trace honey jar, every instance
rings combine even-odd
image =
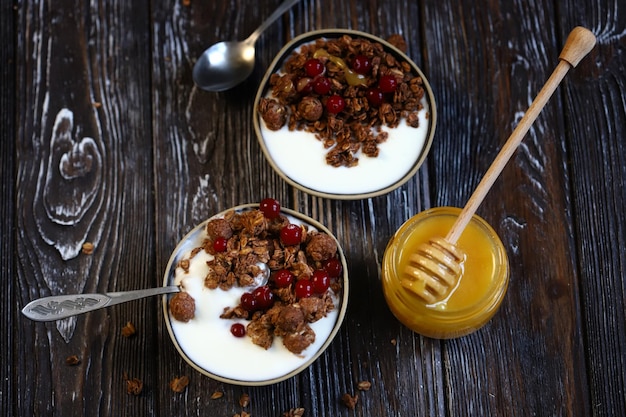
[[[467,254],[462,262],[462,272],[457,284],[444,299],[430,304],[400,284],[409,258],[419,245],[436,236],[445,237],[460,213],[462,209],[451,207],[436,207],[422,212],[412,217],[402,225],[390,240],[384,253],[382,269],[382,283],[384,295],[388,305],[392,312],[400,322],[412,330],[427,337],[443,339],[460,337],[476,331],[489,321],[499,308],[507,289],[509,280],[509,263],[503,244],[491,226],[478,215],[474,215],[455,245]]]

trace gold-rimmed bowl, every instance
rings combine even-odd
[[[254,101],[253,123],[260,146],[269,164],[286,182],[300,190],[316,196],[333,199],[352,200],[367,198],[385,194],[399,187],[409,180],[418,170],[426,158],[433,140],[436,123],[436,109],[435,100],[430,85],[422,71],[407,55],[387,41],[368,33],[345,29],[325,29],[305,33],[295,38],[283,47],[274,59],[261,82]],[[397,128],[389,129],[389,139],[379,146],[379,156],[373,157],[357,154],[359,160],[356,166],[348,167],[344,166],[336,167],[328,164],[325,158],[328,151],[323,142],[316,138],[314,134],[295,129],[291,130],[286,126],[276,131],[269,129],[258,109],[262,99],[272,97],[270,81],[271,75],[284,73],[284,63],[304,45],[314,44],[319,39],[338,39],[347,35],[353,39],[362,39],[382,45],[384,52],[390,54],[399,62],[406,62],[410,67],[412,75],[420,77],[423,83],[424,96],[421,101],[423,108],[419,113],[419,128],[409,128],[402,119]]]
[[[170,294],[163,297],[163,310],[166,326],[171,339],[180,356],[197,371],[211,378],[227,383],[246,386],[260,386],[274,384],[292,377],[306,369],[328,348],[341,326],[346,312],[349,288],[347,265],[343,250],[332,233],[321,223],[301,213],[285,208],[281,208],[281,215],[288,217],[291,223],[302,224],[310,230],[316,230],[332,237],[337,243],[337,256],[342,265],[341,282],[341,291],[333,296],[335,307],[325,318],[310,324],[316,334],[315,342],[299,355],[289,352],[277,339],[268,350],[256,345],[247,337],[237,338],[230,333],[231,323],[246,321],[219,318],[224,308],[236,306],[245,288],[234,288],[226,292],[218,288],[211,290],[205,288],[203,284],[206,271],[191,269],[189,281],[185,281],[185,290],[194,296],[196,307],[196,317],[186,322],[176,320],[172,315],[169,302],[174,295]],[[178,285],[176,273],[180,274],[179,262],[184,259],[188,259],[191,251],[200,246],[207,236],[206,225],[211,219],[222,218],[230,211],[241,212],[259,209],[259,204],[246,204],[229,209],[219,213],[192,229],[180,242],[173,252],[166,267],[163,286]]]

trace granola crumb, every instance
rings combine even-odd
[[[80,362],[80,360],[77,355],[70,355],[72,356],[68,356],[65,360],[66,365],[71,366],[75,366],[79,364]]]
[[[82,246],[82,253],[84,253],[86,255],[90,255],[93,253],[94,249],[94,244],[90,242],[84,242]]]
[[[126,372],[124,372],[124,379],[126,383],[127,394],[131,394],[137,396],[141,394],[143,387],[143,383],[140,379],[136,378],[129,378]]]
[[[358,394],[351,395],[347,393],[345,393],[341,398],[342,403],[348,408],[352,410],[355,409],[358,399]]]
[[[211,395],[210,399],[214,400],[222,398],[224,395],[224,393],[220,391],[214,391]]]
[[[189,383],[190,382],[188,377],[186,376],[182,376],[180,377],[176,377],[171,380],[169,384],[171,390],[177,393],[180,393],[184,391]]]
[[[394,346],[398,345],[397,344],[397,340],[394,338],[392,339],[391,339],[390,343]]]
[[[251,414],[245,411],[240,412],[242,413],[237,413],[232,416],[234,417],[251,417]]]
[[[243,393],[240,397],[239,399],[239,403],[241,407],[245,408],[246,407],[250,404],[250,397],[247,393]]]
[[[368,391],[371,387],[371,382],[367,381],[359,381],[357,385],[358,390],[363,391]]]
[[[127,338],[134,336],[136,333],[136,329],[132,322],[128,321],[121,331],[122,335]]]
[[[304,415],[305,409],[303,408],[293,408],[283,413],[282,417],[303,417]]]

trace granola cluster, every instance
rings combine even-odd
[[[312,133],[322,142],[327,150],[326,160],[329,165],[350,167],[357,165],[359,152],[371,157],[378,157],[379,150],[378,145],[388,139],[388,134],[380,129],[382,125],[393,129],[404,119],[409,126],[418,127],[419,121],[418,114],[423,108],[421,101],[425,93],[423,79],[413,72],[408,62],[400,61],[379,43],[346,35],[336,39],[318,39],[313,43],[303,45],[285,60],[282,73],[274,73],[270,78],[271,96],[260,100],[258,110],[268,129],[278,130],[287,125],[290,130],[300,130]],[[312,77],[306,68],[307,60],[318,59],[324,66],[321,75]],[[382,94],[377,87],[381,79],[390,75],[397,84],[392,91]],[[357,57],[368,64],[367,70],[357,74],[350,68]],[[387,40],[401,49],[407,47],[401,35],[394,35]],[[329,81],[329,90],[312,88],[322,77]]]
[[[235,306],[226,308],[220,317],[224,319],[246,319],[245,333],[253,343],[267,349],[272,345],[275,337],[281,337],[286,349],[298,355],[315,341],[315,334],[309,324],[321,319],[334,309],[333,294],[341,294],[342,284],[339,274],[335,274],[330,278],[328,291],[307,294],[303,297],[297,290],[299,280],[311,281],[315,271],[322,270],[328,261],[338,261],[338,249],[335,239],[325,233],[299,225],[298,241],[286,243],[283,233],[285,229],[293,226],[289,219],[281,214],[270,219],[259,209],[238,212],[229,210],[224,217],[210,220],[206,227],[206,237],[201,246],[194,249],[188,258],[181,260],[177,266],[188,274],[191,260],[202,250],[214,256],[207,262],[208,272],[204,280],[205,288],[227,290],[234,287],[266,290],[266,304],[251,308],[243,302]],[[195,305],[189,293],[181,292],[170,299],[170,310],[175,319],[182,321],[191,320],[194,315]],[[277,284],[276,273],[287,271],[293,276],[293,282]],[[268,282],[258,289],[258,277],[263,274],[263,264],[269,268],[270,274]]]

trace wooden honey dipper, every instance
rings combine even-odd
[[[570,68],[574,67],[589,53],[596,43],[596,39],[592,32],[582,27],[576,27],[571,31],[559,56],[559,63],[523,117],[506,142],[461,212],[445,238],[435,237],[418,247],[415,253],[411,254],[401,282],[402,286],[416,294],[429,304],[443,300],[457,283],[462,272],[462,263],[465,258],[464,252],[455,245],[493,184],[519,145],[531,126]]]

